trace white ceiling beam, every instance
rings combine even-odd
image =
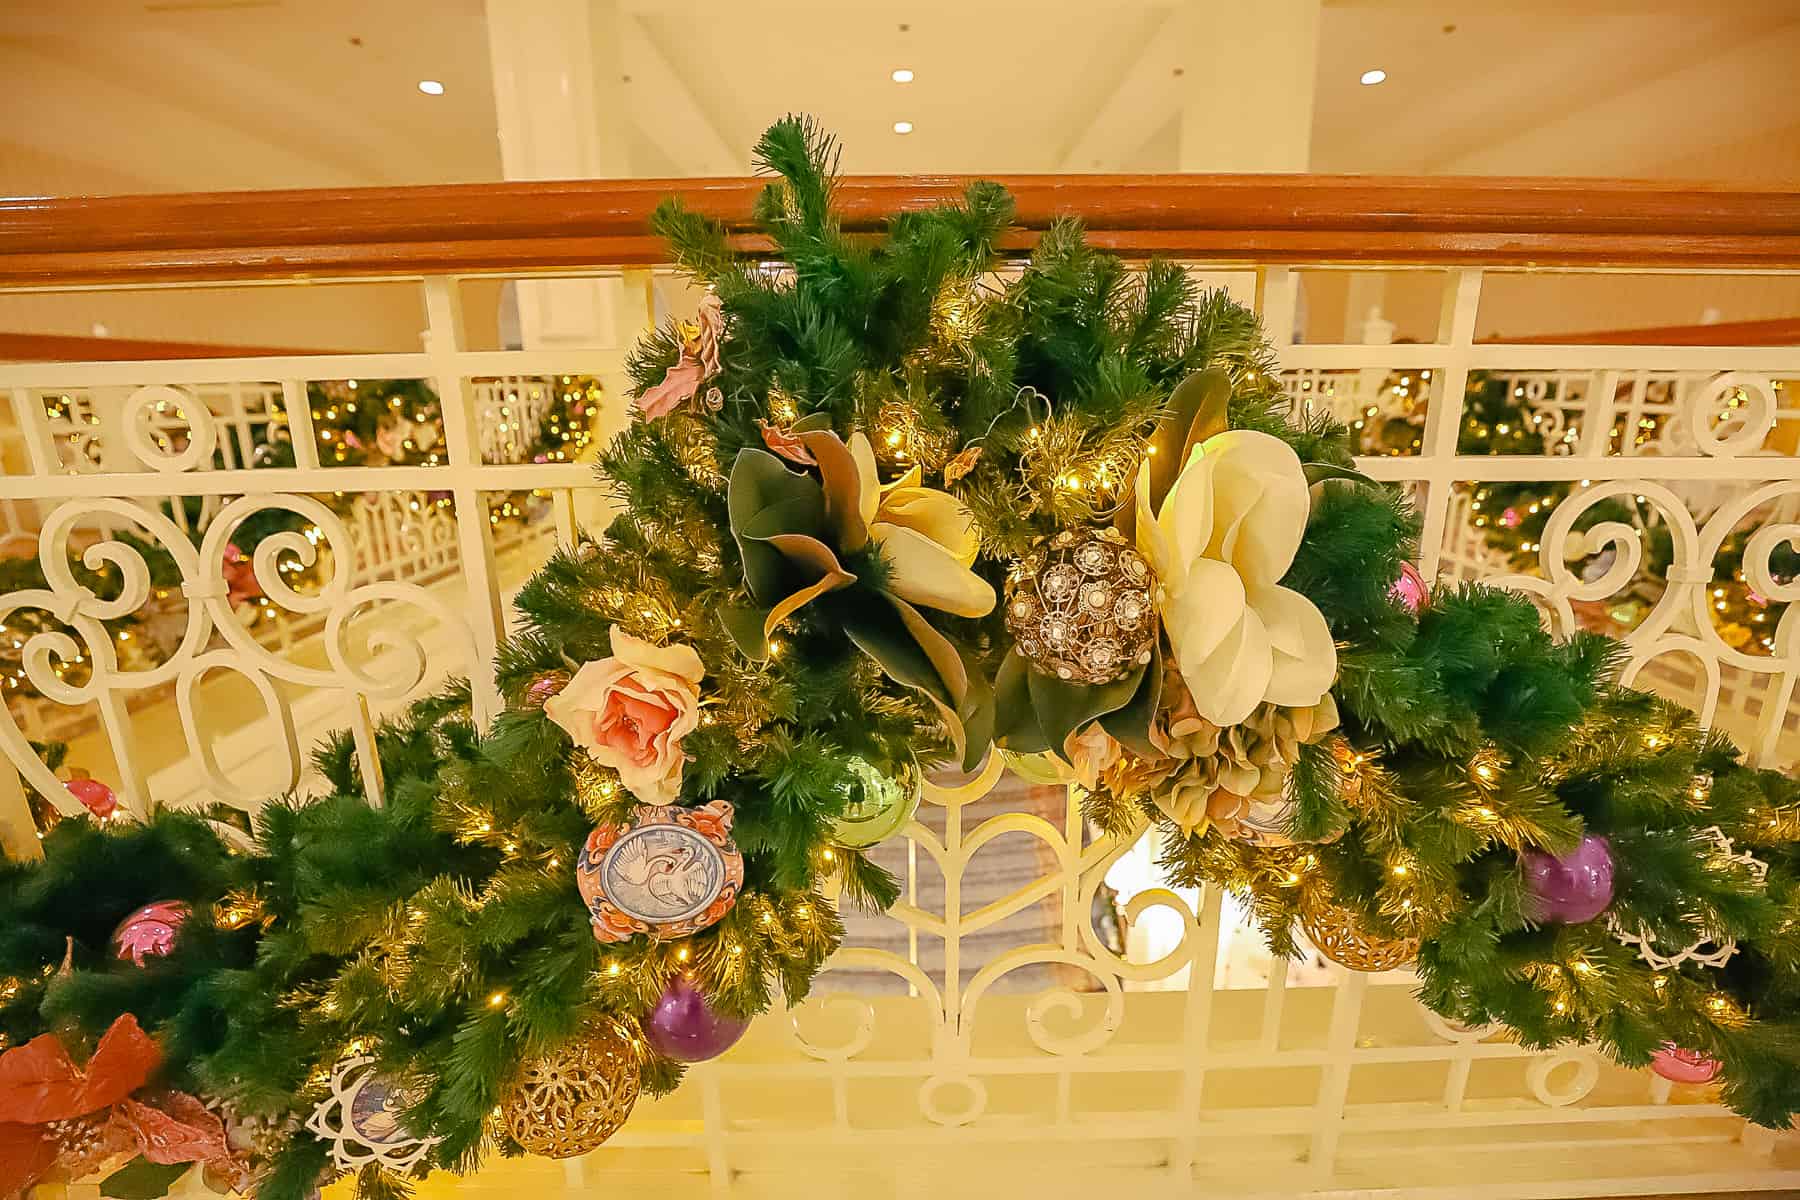
[[[690,176],[739,175],[749,172],[748,154],[736,149],[666,56],[642,21],[630,16],[622,16],[622,68],[631,80],[627,91],[635,121],[641,133]],[[666,15],[666,5],[649,10]]]
[[[1177,72],[1186,48],[1179,37],[1170,36],[1179,25],[1174,12],[1167,12],[1146,22],[1139,50],[1087,124],[1066,145],[1058,161],[1063,171],[1115,170],[1179,111],[1183,92]]]

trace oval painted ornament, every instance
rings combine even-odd
[[[575,866],[578,888],[589,909],[597,941],[620,942],[642,933],[660,941],[687,936],[717,922],[735,903],[744,881],[743,859],[730,837],[734,808],[726,801],[716,800],[694,808],[640,805],[627,823],[599,825],[591,832]]]

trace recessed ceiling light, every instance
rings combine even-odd
[[[891,75],[892,82],[903,84],[912,82],[914,78],[914,73],[911,69],[905,68],[894,69]]]
[[[441,82],[433,79],[425,79],[418,82],[418,89],[421,93],[432,96],[438,96],[444,94],[445,88]]]
[[[1361,85],[1370,86],[1382,83],[1387,77],[1387,72],[1382,69],[1371,69],[1362,73],[1360,77]]]
[[[902,120],[894,123],[893,130],[896,134],[906,135],[912,132],[914,127],[912,122]]]

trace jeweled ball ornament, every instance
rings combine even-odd
[[[1112,682],[1150,661],[1157,628],[1156,612],[1158,583],[1147,560],[1114,528],[1064,530],[1041,540],[1013,567],[1006,585],[1005,624],[1018,650],[1036,669],[1066,682],[1096,685]]]
[[[646,1039],[659,1054],[677,1061],[691,1063],[712,1059],[723,1053],[740,1039],[749,1026],[748,1019],[728,1016],[717,1011],[701,990],[685,977],[677,976],[670,981],[644,1025]]]
[[[1550,923],[1579,924],[1591,921],[1605,911],[1612,902],[1614,891],[1614,862],[1607,839],[1601,836],[1587,835],[1570,854],[1561,857],[1538,851],[1528,851],[1521,857],[1527,896],[1527,913],[1533,920]]]
[[[557,1053],[528,1062],[502,1104],[501,1118],[508,1135],[529,1153],[560,1160],[589,1153],[607,1141],[628,1119],[640,1091],[639,1049],[622,1029],[608,1022]]]
[[[189,915],[189,906],[182,901],[164,900],[143,906],[126,917],[115,930],[110,942],[116,959],[131,961],[135,966],[142,967],[149,958],[166,956],[173,949],[178,931]]]

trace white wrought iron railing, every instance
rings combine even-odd
[[[377,715],[447,673],[468,673],[480,719],[499,705],[488,663],[507,628],[506,599],[541,551],[501,544],[484,497],[522,490],[544,494],[547,532],[566,543],[605,519],[604,496],[585,463],[501,461],[542,411],[528,381],[618,374],[625,330],[680,296],[661,273],[643,219],[663,183],[395,190],[381,201],[303,195],[0,203],[0,288],[155,289],[169,299],[229,283],[300,289],[295,272],[413,290],[426,326],[418,351],[0,365],[16,428],[0,502],[35,526],[47,587],[0,598],[0,616],[36,607],[73,631],[26,645],[21,669],[53,704],[94,714],[82,765],[117,786],[128,809],[200,799],[244,804],[305,783],[304,750],[319,730],[349,724],[372,798],[383,788],[369,749]],[[1172,892],[1152,878],[1149,846],[1093,835],[1063,791],[1029,787],[992,764],[971,781],[931,785],[921,817],[885,850],[907,887],[892,915],[858,920],[812,1002],[758,1022],[749,1038],[584,1161],[497,1167],[513,1190],[653,1173],[717,1195],[854,1186],[874,1171],[923,1192],[941,1171],[1052,1196],[1122,1185],[1133,1195],[1567,1196],[1800,1187],[1800,1147],[1734,1117],[1706,1091],[1612,1068],[1586,1047],[1530,1052],[1488,1031],[1449,1028],[1412,1001],[1405,974],[1375,977],[1260,954],[1223,895]],[[1528,182],[1194,179],[1021,179],[1021,249],[1059,211],[1085,215],[1097,241],[1135,256],[1166,250],[1260,308],[1297,402],[1356,418],[1404,412],[1417,434],[1360,465],[1411,490],[1424,518],[1421,568],[1429,579],[1496,578],[1535,595],[1558,630],[1627,587],[1652,593],[1628,635],[1630,677],[1675,692],[1768,764],[1792,763],[1800,584],[1771,570],[1776,547],[1794,536],[1800,467],[1790,451],[1800,344],[1499,342],[1478,339],[1484,297],[1498,282],[1610,279],[1627,305],[1632,271],[1680,275],[1714,306],[1746,278],[1800,311],[1800,199],[1789,195]],[[309,381],[426,379],[442,402],[442,461],[414,467],[321,463],[305,397]],[[1371,264],[1442,294],[1438,327],[1409,344],[1339,344],[1296,339],[1309,288]],[[152,591],[140,558],[105,537],[123,525],[161,544],[180,568],[176,649],[153,668],[123,666],[102,621],[145,605]],[[318,535],[272,534],[254,554],[270,605],[319,624],[318,635],[273,645],[252,635],[229,605],[224,550],[243,519],[271,509],[299,514]],[[1469,500],[1482,485],[1523,480],[1569,483],[1524,573],[1487,546]],[[1458,451],[1471,376],[1522,387],[1544,452],[1494,457]],[[1728,642],[1713,620],[1714,561],[1727,534],[1750,529],[1741,571],[1762,596],[1786,607],[1767,644]],[[24,788],[73,808],[15,716],[1,718],[0,830],[17,853],[32,845]],[[841,195],[853,226],[953,191],[943,180],[851,181]],[[212,452],[276,404],[287,416],[295,465],[262,469]],[[498,279],[536,293],[527,349],[491,349]],[[112,561],[126,581],[119,598],[99,600],[70,575],[67,550],[85,529],[89,564]],[[712,180],[686,189],[709,212],[741,218],[754,185]],[[122,445],[93,443],[85,396],[117,395]],[[1583,508],[1627,495],[1644,519],[1575,530]],[[1641,551],[1652,526],[1672,541],[1671,561],[1646,585]],[[340,492],[376,498],[347,520],[310,496]],[[322,565],[311,587],[287,586],[276,556]],[[160,506],[200,499],[199,543]],[[418,502],[435,522],[416,538],[396,533]],[[173,395],[188,415],[176,432],[154,416]],[[91,669],[77,684],[54,669],[79,651]],[[168,702],[132,709],[131,697],[160,688]],[[616,386],[602,425],[626,419]],[[302,343],[298,332],[269,328],[268,344]]]

